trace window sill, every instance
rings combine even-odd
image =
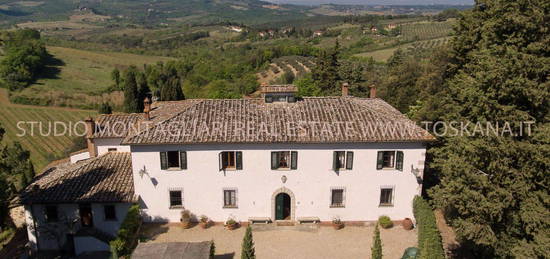
[[[395,205],[391,204],[379,204],[379,207],[392,207]]]
[[[177,205],[179,206],[170,206],[169,209],[181,209],[185,208],[181,205]]]
[[[164,171],[181,171],[185,170],[178,167],[174,167],[170,168],[164,169]]]
[[[238,206],[223,206],[224,209],[238,209]]]
[[[328,207],[333,208],[345,208],[345,205],[331,205]]]
[[[226,171],[237,171],[237,169],[233,167],[229,168],[224,168],[221,170]]]
[[[271,169],[274,171],[290,171],[293,169],[289,168],[279,168],[275,169]]]

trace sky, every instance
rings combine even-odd
[[[470,5],[474,3],[474,0],[269,0],[267,1],[277,3],[284,4],[282,3],[299,4],[312,4],[310,5],[319,4],[333,3],[336,4],[347,4],[370,5],[429,5],[433,4],[456,5]]]

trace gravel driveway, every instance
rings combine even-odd
[[[253,225],[253,236],[255,244],[257,259],[287,259],[302,258],[307,259],[336,258],[347,259],[370,258],[370,249],[372,242],[373,226],[347,226],[343,229],[337,231],[329,226],[289,226]],[[244,235],[245,227],[232,231],[227,230],[222,226],[214,226],[204,230],[197,226],[187,229],[183,229],[177,224],[146,224],[143,228],[142,235],[147,242],[194,242],[214,240],[216,248],[216,258],[240,258],[241,243]],[[400,258],[407,247],[416,246],[417,240],[417,230],[406,231],[399,224],[390,229],[381,229],[381,234],[384,258]]]

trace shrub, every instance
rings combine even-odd
[[[141,218],[139,210],[139,205],[132,205],[129,209],[127,214],[119,229],[117,234],[116,239],[110,242],[111,251],[114,259],[120,256],[130,255],[136,244],[135,240],[141,223]]]
[[[213,240],[211,241],[210,252],[210,259],[213,259],[215,255],[215,244]]]
[[[255,251],[252,233],[251,227],[249,225],[246,229],[246,231],[245,235],[243,239],[241,257],[241,259],[255,259]]]
[[[374,259],[381,259],[382,257],[382,244],[380,236],[380,232],[377,224],[375,228],[373,239],[373,245],[371,248],[371,258]]]
[[[413,203],[413,212],[417,222],[418,234],[418,243],[420,251],[420,258],[441,259],[445,258],[440,234],[436,224],[436,220],[431,207],[422,197],[416,196]]]
[[[383,215],[385,216],[380,216],[378,222],[380,225],[381,226],[386,229],[391,228],[393,226],[393,222],[391,221],[390,217]]]

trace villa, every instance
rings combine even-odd
[[[179,222],[182,209],[190,210],[195,216],[204,215],[216,222],[224,222],[229,219],[244,222],[262,221],[276,223],[329,222],[336,218],[345,222],[362,223],[376,220],[384,214],[395,220],[413,218],[412,203],[414,196],[421,193],[426,144],[434,139],[430,134],[384,101],[375,97],[375,89],[371,88],[371,99],[348,96],[348,86],[344,83],[341,96],[325,97],[297,97],[295,85],[262,86],[262,97],[243,99],[197,99],[152,103],[146,99],[144,113],[104,115],[86,121],[88,149],[72,155],[69,162],[50,168],[36,178],[21,195],[21,201],[25,206],[29,238],[35,249],[52,250],[67,246],[76,253],[108,250],[108,238],[114,236],[130,205],[139,204],[145,222]]]

